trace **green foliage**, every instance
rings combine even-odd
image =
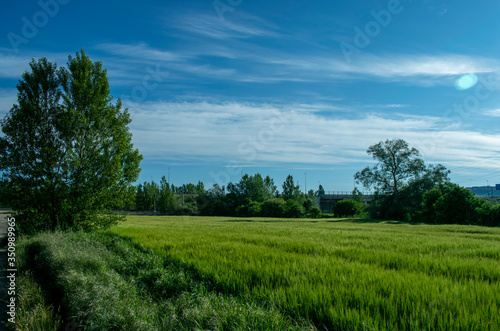
[[[305,217],[306,211],[306,210],[303,205],[302,205],[298,202],[295,200],[287,200],[286,203],[285,207],[284,216],[288,218],[298,218]]]
[[[472,224],[494,226],[500,225],[500,219],[499,208],[492,205],[481,199],[475,197],[474,194],[467,189],[454,184],[448,183],[448,184],[437,187],[423,195],[422,210],[422,218],[426,221],[435,223],[454,224]]]
[[[237,184],[229,183],[227,187],[228,193],[234,196],[238,205],[243,202],[247,199],[258,202],[263,202],[274,197],[276,193],[276,187],[273,180],[268,176],[264,179],[261,175],[257,173],[256,175],[252,176],[245,174]]]
[[[319,207],[316,206],[309,208],[307,216],[310,218],[320,218],[322,217],[322,213]]]
[[[397,193],[407,181],[418,176],[425,168],[424,163],[418,150],[414,148],[410,148],[407,142],[401,139],[387,140],[371,146],[368,148],[367,153],[377,160],[377,164],[372,167],[366,167],[361,171],[356,173],[354,177],[358,183],[362,183],[366,188],[375,187],[376,191],[385,194],[393,195]]]
[[[53,307],[47,304],[42,291],[40,287],[29,273],[25,272],[17,277],[16,282],[17,291],[16,312],[15,324],[8,323],[7,325],[13,329],[21,331],[43,330],[44,331],[56,331],[61,325],[60,319],[54,311]]]
[[[109,231],[132,238],[133,242],[144,245],[165,256],[184,261],[204,274],[210,275],[229,291],[266,301],[297,318],[302,317],[314,322],[319,330],[495,330],[500,323],[500,316],[496,313],[500,308],[500,252],[498,248],[500,229],[460,225],[418,225],[394,221],[382,222],[363,220],[351,221],[259,218],[240,220],[221,218],[129,217],[128,221]]]
[[[261,209],[261,215],[265,217],[283,217],[285,213],[286,205],[286,201],[280,198],[275,198],[273,199],[267,200],[262,204]]]
[[[116,236],[93,233],[57,233],[41,234],[31,238],[22,240],[19,244],[19,261],[21,270],[32,270],[45,289],[49,299],[60,308],[63,319],[86,330],[192,330],[196,329],[225,330],[312,330],[311,326],[304,322],[298,323],[280,313],[275,307],[260,305],[254,300],[243,297],[236,297],[218,292],[216,288],[221,288],[210,278],[200,274],[193,268],[133,245],[129,241]],[[46,330],[41,325],[45,316],[31,316],[34,321],[29,324],[35,327],[29,330]],[[39,295],[40,291],[29,291]]]
[[[105,228],[123,218],[110,212],[126,198],[129,185],[136,180],[140,172],[139,164],[142,157],[132,144],[128,126],[131,122],[128,110],[122,111],[120,99],[113,105],[109,89],[107,75],[100,62],[92,63],[83,50],[81,54],[77,53],[75,58],[69,58],[67,68],[59,68],[44,58],[30,63],[30,70],[24,73],[18,85],[18,101],[2,121],[3,136],[0,140],[0,168],[9,172],[7,188],[10,206],[18,213],[19,231],[27,233],[75,227],[86,229]]]
[[[302,199],[302,193],[300,190],[299,186],[294,184],[293,176],[289,175],[288,175],[285,181],[282,186],[283,190],[281,195],[283,199],[288,200],[292,200],[301,201]]]
[[[340,217],[344,217],[353,216],[357,214],[360,214],[363,210],[363,206],[364,205],[359,202],[354,200],[349,199],[347,200],[342,200],[337,202],[334,207],[333,211],[335,216]]]
[[[359,191],[359,189],[355,187],[351,193],[353,197],[352,200],[359,202],[360,204],[364,204],[365,202],[364,197],[361,191]]]
[[[245,217],[260,216],[261,214],[262,207],[262,203],[248,199],[246,204],[237,207],[236,211],[236,215]]]

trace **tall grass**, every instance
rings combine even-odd
[[[226,330],[311,330],[311,326],[304,322],[298,323],[280,313],[277,309],[217,292],[212,280],[178,263],[173,262],[149,251],[137,248],[127,240],[111,235],[91,233],[65,233],[59,232],[42,234],[21,240],[18,246],[19,270],[31,271],[47,295],[47,303],[59,308],[64,325],[70,325],[73,329],[80,325],[84,330],[194,330],[199,329]]]
[[[314,322],[318,328],[327,328],[331,330],[451,330],[496,330],[500,324],[500,229],[450,225],[423,225],[395,222],[292,220],[177,217],[130,217],[128,221],[112,229],[113,233],[132,238],[133,242],[152,248],[155,252],[187,264],[211,276],[229,292],[243,293],[261,301],[267,300],[292,316],[305,318]]]

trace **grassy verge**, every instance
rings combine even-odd
[[[17,308],[16,324],[8,323],[9,328],[13,330],[24,331],[30,331],[34,330],[45,331],[56,331],[61,325],[59,317],[54,311],[53,306],[47,304],[43,293],[38,283],[33,279],[32,275],[26,272],[17,278],[18,295],[17,296]]]
[[[36,284],[27,277],[27,283],[22,285],[23,291],[39,297],[38,302],[41,307],[50,304],[60,308],[61,324],[54,315],[47,318],[56,324],[30,328],[40,330],[49,330],[54,326],[69,325],[74,329],[79,326],[86,330],[297,330],[313,329],[308,323],[294,321],[281,313],[273,306],[260,304],[242,297],[226,295],[215,290],[217,286],[214,282],[191,269],[133,245],[129,241],[112,235],[77,233],[45,233],[29,238],[22,239],[18,245],[19,270],[31,271],[35,277]],[[18,329],[31,329],[27,326],[43,322],[39,320],[30,322],[37,313],[32,309],[37,303],[20,300],[19,316],[29,309],[33,312],[19,321]],[[43,304],[42,290],[48,300]],[[49,309],[42,314],[48,314],[54,312]]]

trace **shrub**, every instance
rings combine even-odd
[[[261,215],[267,217],[283,217],[285,213],[286,201],[280,198],[274,198],[276,199],[271,199],[264,201],[264,202],[261,206]]]
[[[363,210],[363,205],[357,201],[353,200],[341,200],[336,203],[333,210],[336,217],[340,217],[353,216],[353,215],[361,213]]]
[[[313,218],[320,218],[322,217],[322,213],[319,207],[312,207],[309,209],[308,216],[308,217]]]
[[[292,218],[300,218],[305,216],[305,208],[299,203],[295,200],[289,200],[286,202],[285,213],[285,217]]]

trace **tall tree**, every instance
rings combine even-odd
[[[287,200],[291,200],[291,199],[299,201],[302,195],[299,186],[294,184],[293,176],[292,175],[288,175],[284,182],[282,186],[283,190],[282,195],[283,199]]]
[[[373,187],[379,193],[392,195],[396,195],[405,183],[414,178],[420,176],[425,169],[424,162],[418,150],[414,148],[410,148],[407,142],[401,139],[387,140],[368,147],[367,153],[373,157],[377,162],[375,166],[371,167],[366,167],[361,171],[353,175],[357,182],[368,188]]]
[[[133,147],[131,134],[128,127],[131,121],[127,108],[122,111],[120,99],[113,105],[106,72],[100,62],[92,63],[83,50],[75,58],[69,57],[68,68],[59,68],[44,58],[30,63],[30,71],[23,74],[18,86],[18,102],[1,122],[4,136],[0,138],[0,167],[10,173],[8,188],[11,206],[19,215],[21,229],[27,233],[47,229],[77,227],[89,229],[108,226],[123,218],[110,212],[127,194],[127,189],[137,178],[140,171],[139,164],[142,158],[138,150]]]

